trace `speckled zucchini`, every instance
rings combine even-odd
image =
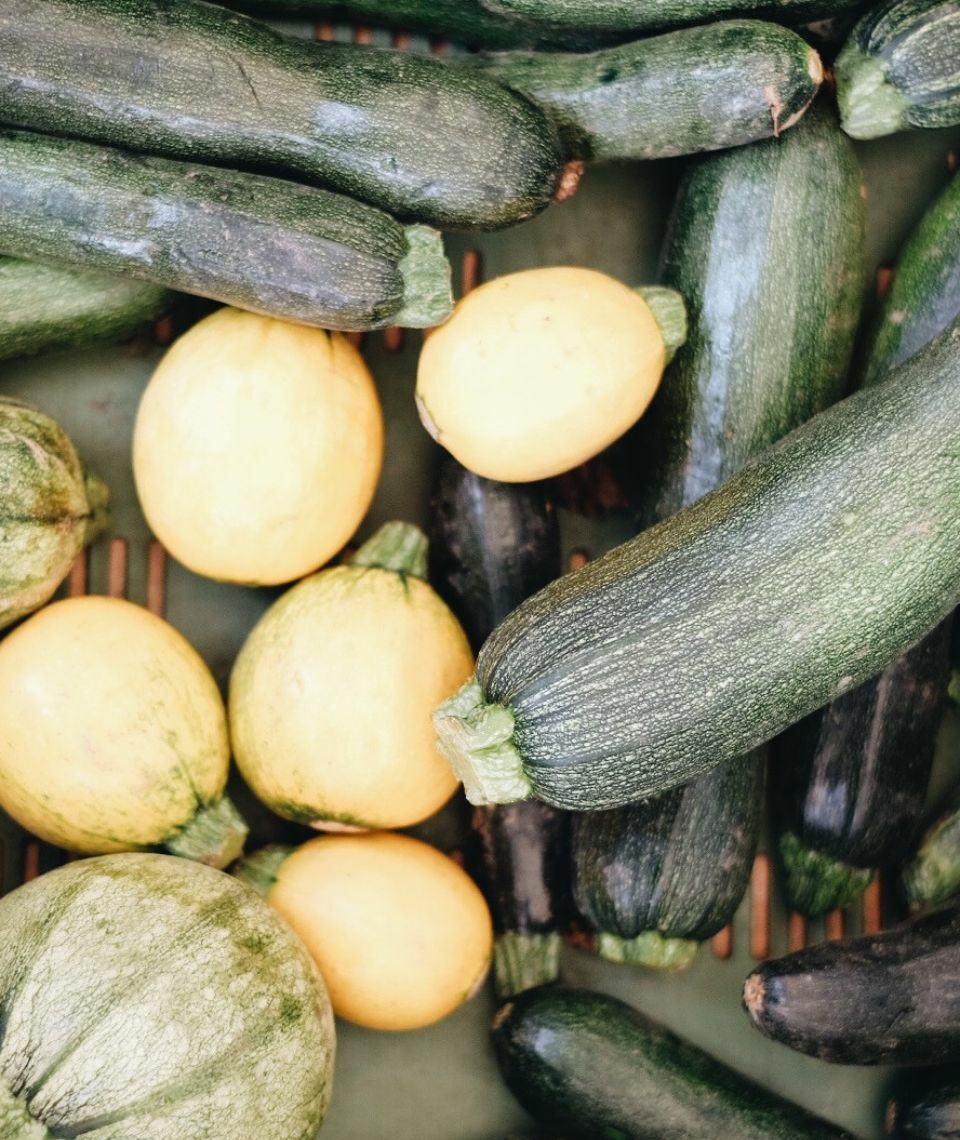
[[[479,75],[465,73],[427,56],[347,44],[322,44],[284,36],[249,18],[197,0],[6,0],[0,11],[0,122],[189,160],[281,170],[371,203],[402,218],[448,227],[494,228],[520,221],[544,208],[558,189],[563,163],[557,134],[545,113],[524,98]]]
[[[123,274],[276,317],[336,330],[363,330],[393,323],[430,326],[448,315],[451,305],[449,270],[439,235],[424,226],[404,227],[383,212],[340,195],[263,176],[148,157],[82,142],[17,131],[0,130],[0,252]]]

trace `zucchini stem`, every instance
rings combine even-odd
[[[108,486],[102,479],[88,471],[84,476],[85,490],[89,511],[89,515],[86,524],[83,540],[85,546],[90,544],[98,538],[110,525],[110,512],[111,494]]]
[[[935,905],[953,896],[960,888],[960,807],[956,807],[934,823],[924,836],[917,852],[902,874],[905,892],[913,910]]]
[[[293,846],[277,845],[269,845],[241,859],[231,872],[235,877],[257,891],[262,897],[266,897],[277,882],[280,867],[295,850]]]
[[[52,1135],[41,1122],[31,1115],[26,1104],[14,1094],[1,1076],[0,1078],[0,1135],[6,1140],[52,1140]]]
[[[394,520],[383,525],[359,549],[349,560],[351,566],[378,568],[402,575],[426,579],[428,570],[428,540],[423,531],[414,524]]]
[[[525,990],[555,981],[559,975],[561,943],[560,935],[556,932],[529,934],[513,931],[508,931],[497,936],[495,941],[493,968],[495,993],[498,999],[509,998]]]
[[[862,52],[859,47],[851,43],[842,51],[835,64],[837,95],[843,130],[854,139],[869,139],[884,136],[904,129],[907,125],[906,113],[907,105],[903,96],[889,81],[885,66],[878,60]]]
[[[193,860],[221,870],[241,856],[249,831],[248,826],[230,799],[225,795],[214,803],[200,807],[194,817],[171,839],[163,845],[172,854]]]
[[[633,938],[624,938],[608,933],[599,933],[597,941],[597,953],[606,960],[620,964],[638,965],[662,970],[679,971],[688,967],[697,955],[700,943],[694,940],[664,936],[656,930],[648,930]]]
[[[813,918],[847,906],[862,895],[873,877],[873,869],[852,866],[807,846],[793,832],[784,832],[779,838],[778,853],[784,872],[784,887],[787,903],[806,917]]]
[[[671,362],[679,349],[686,342],[688,335],[688,321],[686,305],[682,296],[679,292],[671,288],[659,286],[644,286],[636,290],[647,304],[660,330],[664,342],[667,365]]]
[[[445,255],[442,238],[439,232],[425,225],[410,225],[405,228],[408,247],[407,254],[399,261],[399,269],[404,283],[403,306],[394,319],[395,324],[403,327],[426,328],[442,323],[452,312],[453,302],[451,265]]]

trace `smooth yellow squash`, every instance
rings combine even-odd
[[[375,384],[359,353],[344,336],[225,307],[194,326],[167,351],[144,392],[134,431],[134,474],[140,502],[152,530],[175,557],[196,573],[217,579],[250,584],[279,584],[303,577],[328,561],[351,538],[370,505],[383,463],[383,426]]]
[[[416,398],[422,422],[432,436],[468,469],[481,476],[505,482],[533,481],[557,475],[590,459],[618,438],[636,422],[653,398],[671,353],[685,338],[685,312],[678,294],[662,289],[647,290],[645,296],[604,274],[584,268],[535,269],[497,278],[469,294],[457,306],[451,318],[428,338],[420,356]]]
[[[490,965],[493,935],[490,913],[481,892],[466,873],[448,857],[422,841],[390,832],[351,836],[329,836],[312,840],[298,848],[269,847],[242,861],[235,873],[260,891],[300,937],[322,971],[336,1015],[366,1027],[383,1030],[411,1030],[431,1024],[451,1013],[481,986]]]
[[[225,709],[215,682],[204,662],[178,631],[143,608],[120,599],[85,597],[56,602],[35,614],[0,642],[0,806],[24,827],[49,843],[87,854],[118,852],[156,846],[221,867],[240,855],[247,830],[223,792],[227,780],[229,755]]]
[[[318,827],[386,828],[412,825],[437,811],[452,795],[458,783],[437,747],[430,714],[438,701],[450,696],[471,675],[473,661],[467,638],[453,614],[423,578],[426,568],[426,539],[416,527],[394,522],[380,529],[348,564],[323,570],[288,590],[264,615],[241,650],[232,675],[229,702],[231,730],[238,767],[255,794],[277,814]]]

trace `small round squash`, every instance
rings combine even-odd
[[[593,457],[629,429],[644,412],[657,389],[668,357],[685,336],[685,314],[679,295],[665,289],[649,290],[649,299],[607,275],[589,269],[560,267],[530,270],[496,278],[461,299],[450,319],[427,338],[419,362],[416,399],[422,422],[432,436],[469,470],[484,477],[505,482],[533,481],[561,474]]]
[[[223,791],[228,776],[229,750],[225,710],[219,690],[205,663],[177,630],[142,607],[120,599],[90,596],[59,601],[36,613],[0,643],[0,806],[24,827],[46,841],[85,854],[109,853],[162,845],[174,853],[224,867],[241,853],[247,829]]]
[[[281,584],[305,576],[329,560],[350,539],[370,505],[383,463],[383,423],[377,391],[361,356],[343,335],[224,307],[194,326],[167,351],[143,394],[134,431],[134,475],[142,508],[151,528],[172,555],[196,573],[220,580],[250,584]]]
[[[413,825],[436,812],[456,791],[457,781],[437,746],[431,713],[437,702],[451,695],[471,675],[473,660],[467,638],[453,614],[425,580],[427,539],[416,526],[389,522],[359,550],[349,564],[323,570],[291,588],[264,614],[241,649],[232,674],[229,699],[231,732],[238,769],[259,799],[279,815],[320,828],[383,829]]]
[[[451,1013],[478,989],[487,974],[492,951],[492,922],[484,897],[468,875],[449,858],[431,846],[413,838],[391,833],[316,838],[297,848],[267,847],[239,864],[236,874],[260,890],[300,937],[325,977],[335,1014],[360,1025],[381,1030],[411,1030],[431,1024]]]

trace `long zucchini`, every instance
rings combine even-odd
[[[756,746],[874,674],[933,628],[960,600],[960,323],[955,324],[879,386],[858,393],[809,421],[704,499],[532,597],[501,624],[480,651],[475,679],[435,712],[441,745],[474,802],[505,802],[534,795],[556,806],[585,810],[617,806],[670,789]]]
[[[942,128],[960,123],[960,7],[955,0],[887,0],[870,8],[855,25],[834,67],[843,128],[854,138],[870,139],[909,128]]]
[[[896,1140],[956,1140],[960,1135],[960,1085],[955,1070],[945,1072],[937,1071],[914,1078],[888,1105],[886,1116],[887,1133]]]
[[[404,227],[383,212],[340,195],[263,176],[136,155],[87,143],[0,129],[0,253],[123,274],[273,316],[336,330],[360,330],[394,323],[425,327],[445,318],[451,309],[450,273],[439,235],[423,226]]]
[[[628,1005],[604,994],[555,988],[531,990],[502,1006],[495,1018],[492,1037],[497,1060],[507,1084],[523,1106],[537,1118],[583,1135],[621,1140],[839,1140],[848,1134],[770,1093],[648,1019]]]
[[[0,9],[0,122],[190,160],[282,170],[381,207],[404,219],[448,227],[493,228],[523,220],[545,207],[558,188],[564,162],[556,132],[542,110],[483,76],[469,74],[426,56],[347,44],[321,44],[282,36],[265,25],[198,0],[6,0]]]
[[[589,160],[656,159],[735,146],[781,134],[799,120],[817,92],[824,72],[818,53],[796,34],[778,25],[752,20],[734,20],[677,31],[588,54],[516,53],[474,57],[476,63],[497,80],[532,97],[552,113],[570,153]]]

